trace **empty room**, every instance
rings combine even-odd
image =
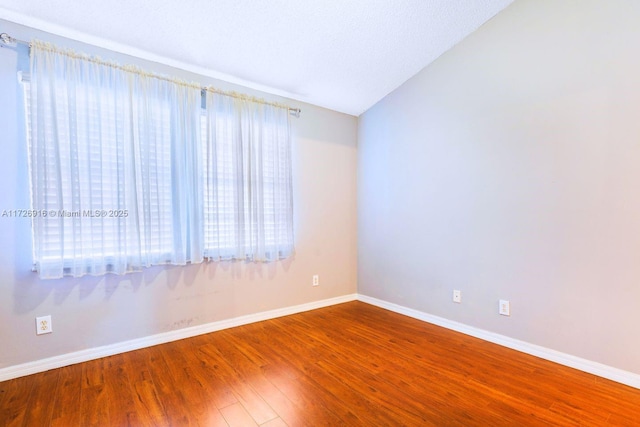
[[[633,0],[194,1],[174,2],[0,0],[0,426],[437,426],[640,425],[640,2]]]

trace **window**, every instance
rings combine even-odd
[[[288,109],[215,92],[206,91],[206,110],[201,121],[204,164],[205,256],[214,259],[247,259],[259,261],[268,261],[288,257],[293,251],[291,168]]]
[[[176,81],[64,51],[37,41],[31,47],[31,81],[23,79],[27,112],[32,209],[34,266],[42,278],[136,271],[151,265],[201,262],[203,258],[267,261],[283,258],[293,254],[293,237],[289,117],[288,108],[209,90],[204,92],[205,109],[199,86]]]
[[[193,194],[201,190],[191,185],[192,177],[198,175],[199,131],[198,127],[200,88],[153,77],[78,57],[61,54],[50,45],[32,45],[31,81],[24,84],[28,115],[29,158],[33,224],[33,248],[35,268],[43,278],[136,271],[146,266],[169,263],[180,264],[202,261],[201,241],[196,232],[202,226]]]

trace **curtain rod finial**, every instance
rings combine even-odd
[[[289,110],[290,114],[297,118],[301,117],[300,116],[301,110],[300,108],[290,108]]]
[[[13,38],[6,33],[1,33],[0,36],[0,41],[5,45],[11,47],[16,47],[17,43],[17,40]]]

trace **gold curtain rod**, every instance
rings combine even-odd
[[[299,118],[301,112],[301,108],[294,108],[280,103],[267,101],[261,98],[256,97],[232,91],[224,91],[211,86],[204,87],[186,82],[180,81],[183,84],[200,87],[203,94],[208,91],[215,93],[253,102],[289,109],[289,113]],[[174,81],[174,79],[152,73],[149,73],[134,66],[123,66],[112,62],[104,61],[98,58],[94,58],[83,54],[78,54],[69,50],[61,50],[48,43],[39,43],[44,47],[53,51],[105,65],[112,66],[125,71],[136,72],[144,74],[148,76],[165,80]],[[11,37],[8,33],[0,33],[0,46],[5,47],[16,47],[19,43],[30,47],[33,43]]]

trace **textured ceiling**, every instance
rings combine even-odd
[[[0,18],[103,47],[151,59],[224,80],[354,115],[360,114],[506,7],[514,0],[187,0],[180,1],[136,0],[0,0]]]

